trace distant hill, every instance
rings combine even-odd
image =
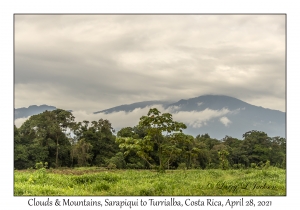
[[[14,119],[22,118],[26,118],[33,115],[39,114],[47,110],[50,111],[54,110],[57,108],[53,106],[43,105],[39,106],[35,105],[32,105],[27,108],[23,107],[24,108],[20,108],[14,109]]]
[[[144,108],[148,106],[155,105],[162,105],[166,107],[172,102],[162,101],[145,101],[143,102],[139,102],[127,105],[122,105],[107,109],[100,111],[94,112],[94,114],[103,113],[107,114],[109,113],[122,111],[129,112],[133,111],[135,109],[140,108]]]
[[[238,138],[242,138],[242,136],[246,131],[257,130],[266,132],[270,137],[277,136],[286,137],[286,113],[279,111],[252,105],[238,99],[232,97],[221,95],[204,95],[194,98],[180,100],[174,103],[170,103],[163,101],[148,101],[119,106],[96,112],[94,113],[104,113],[108,114],[113,112],[117,112],[121,111],[130,112],[137,108],[144,108],[156,104],[160,104],[171,113],[175,115],[181,112],[187,113],[192,112],[201,112],[209,110],[218,111],[227,110],[228,113],[221,116],[217,116],[205,121],[201,127],[197,126],[187,125],[188,127],[184,132],[195,136],[199,134],[203,134],[208,133],[211,137],[219,139],[224,138],[226,135]]]
[[[176,102],[160,101],[146,101],[123,105],[118,106],[99,111],[94,112],[94,114],[104,113],[107,114],[123,111],[129,113],[137,109],[141,109],[157,105],[161,105],[167,112],[171,113],[179,119],[183,119],[187,122],[182,121],[188,126],[183,132],[194,136],[207,133],[214,138],[221,139],[225,137],[226,135],[241,139],[243,134],[252,130],[264,131],[271,137],[277,136],[286,137],[286,113],[279,111],[252,105],[236,98],[222,95],[204,95],[198,97],[187,99],[182,99]],[[26,108],[19,108],[15,109],[14,119],[24,118],[41,113],[47,110],[50,111],[57,109],[53,106],[43,105],[39,106],[33,105]],[[204,121],[201,121],[205,113],[220,113],[213,115]],[[183,116],[192,116],[194,122]],[[120,129],[113,126],[116,131]],[[195,119],[195,116],[199,116],[199,119]],[[202,122],[201,126],[198,122]]]

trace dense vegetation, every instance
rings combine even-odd
[[[166,173],[158,173],[152,170],[110,170],[93,167],[83,168],[72,168],[46,169],[42,167],[36,170],[32,169],[28,170],[16,170],[14,174],[14,196],[31,195],[37,196],[40,195],[65,195],[88,196],[99,195],[112,196],[116,195],[120,196],[124,195],[129,196],[137,195],[142,196],[156,196],[163,195],[167,196],[190,195],[206,196],[225,195],[253,195],[274,195],[279,196],[286,195],[286,189],[285,170],[275,167],[256,169],[251,168],[247,169],[236,169],[224,170],[220,169],[200,170],[167,170]]]
[[[186,126],[182,123],[174,121],[171,114],[167,113],[162,114],[156,109],[150,109],[147,116],[141,116],[138,126],[121,128],[114,136],[114,131],[110,122],[106,120],[76,122],[72,113],[61,109],[46,111],[40,114],[32,116],[19,128],[14,125],[14,169],[26,169],[35,168],[36,163],[47,164],[47,168],[74,167],[92,166],[122,169],[157,169],[162,172],[168,169],[225,169],[262,168],[272,166],[285,169],[286,165],[286,139],[281,137],[270,137],[262,131],[247,131],[240,140],[226,135],[222,140],[213,139],[207,133],[195,137],[182,133]],[[21,175],[16,173],[16,179]],[[55,175],[49,175],[49,179]]]

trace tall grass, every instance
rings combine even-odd
[[[97,195],[102,196],[132,196],[136,195],[143,196],[157,196],[161,195],[170,196],[177,196],[182,195],[186,196],[197,195],[201,196],[224,195],[249,195],[253,196],[258,195],[286,195],[286,181],[285,170],[271,167],[268,169],[261,170],[255,169],[233,170],[222,170],[218,169],[204,170],[182,170],[166,171],[166,173],[161,173],[145,170],[125,170],[103,171],[95,169],[80,169],[52,170],[41,169],[33,171],[15,171],[14,176],[14,195],[18,196],[25,195],[31,195],[35,196],[40,195],[62,195],[69,196],[73,195],[80,196],[93,196]]]

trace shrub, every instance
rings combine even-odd
[[[116,169],[117,168],[116,164],[112,163],[109,163],[107,167],[109,170],[112,169]]]
[[[187,163],[179,163],[177,169],[182,170],[186,170],[187,169],[186,164]]]
[[[219,151],[218,154],[220,162],[220,168],[224,170],[229,169],[229,162],[227,158],[229,154],[229,152],[225,150],[221,150],[223,151]]]
[[[256,163],[251,163],[250,166],[252,168],[256,168],[257,167]]]
[[[264,168],[267,169],[270,167],[270,161],[268,159],[264,165]]]
[[[38,169],[45,168],[45,170],[48,166],[48,164],[46,161],[43,165],[43,162],[38,162],[35,164],[35,168]]]
[[[210,163],[207,165],[207,169],[215,169],[219,168],[217,164],[215,163]]]
[[[237,164],[239,169],[244,169],[245,167],[246,166],[240,163],[238,164]]]
[[[263,168],[264,166],[264,165],[263,161],[260,161],[257,165],[258,168]]]
[[[233,166],[233,169],[238,169],[238,164],[233,164],[232,168]]]
[[[116,168],[121,169],[125,168],[126,167],[126,163],[124,159],[123,153],[120,152],[118,153],[113,157],[106,161],[108,164],[111,163],[116,165]]]

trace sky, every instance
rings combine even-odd
[[[90,115],[94,112],[120,105],[143,101],[158,100],[177,101],[181,99],[187,99],[209,94],[225,95],[232,96],[251,104],[281,111],[285,111],[286,89],[286,71],[285,67],[286,43],[286,15],[280,15],[134,15],[14,15],[14,50],[15,55],[14,98],[15,108],[46,104],[60,108]]]

